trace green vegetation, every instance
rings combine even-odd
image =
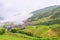
[[[49,25],[56,24],[60,24],[60,6],[52,6],[50,7],[49,7],[39,10],[32,12],[33,14],[34,15],[27,20],[27,21],[32,23],[29,24],[34,25]]]
[[[31,13],[33,13],[33,16],[27,19],[25,24],[23,25],[27,24],[25,27],[17,28],[18,27],[14,28],[10,28],[10,30],[8,27],[8,30],[6,26],[8,25],[4,25],[4,27],[2,28],[0,28],[0,40],[60,40],[60,6],[50,6],[52,7],[48,7],[43,9],[37,10]],[[8,24],[11,25],[13,24]],[[30,24],[28,24],[28,23],[29,23]]]
[[[0,40],[60,40],[60,29],[58,29],[60,25],[56,24],[55,25],[46,26],[46,25],[37,25],[37,26],[26,26],[25,29],[22,30],[17,28],[16,29],[18,29],[17,32],[12,32],[10,31],[10,32],[6,32],[3,35],[0,35]],[[55,35],[52,35],[50,36],[50,35],[48,35],[49,33],[51,31],[52,32],[52,34],[55,34]],[[15,29],[14,31],[16,31]],[[56,35],[55,33],[57,33]],[[50,29],[52,29],[50,30]],[[58,29],[58,30],[57,30]],[[50,30],[50,31],[49,31]],[[51,30],[52,30],[52,31]],[[32,35],[31,35],[32,34]]]
[[[0,35],[1,35],[5,33],[5,29],[4,28],[0,28]]]
[[[0,35],[1,36],[1,39],[3,37],[3,40],[5,39],[7,40],[10,39],[10,40],[17,40],[18,39],[18,40],[21,40],[22,39],[22,40],[44,40],[44,39],[48,40],[48,39],[51,40],[52,39],[53,40],[53,39],[56,39],[56,40],[59,39],[60,34],[58,32],[60,32],[60,30],[58,28],[59,28],[60,25],[56,24],[55,25],[46,26],[46,25],[37,25],[37,26],[26,26],[25,29],[22,30],[22,29],[18,29],[18,28],[13,29],[14,31],[6,32],[3,35]],[[52,30],[52,34],[54,33],[58,33],[54,35],[51,35],[52,36],[48,35],[50,33],[48,32],[49,30],[51,31]],[[52,29],[50,30],[50,29]],[[5,36],[7,36],[5,37]],[[7,37],[9,37],[7,38]],[[12,30],[12,29],[11,29]],[[16,29],[16,30],[15,29]],[[58,29],[58,30],[57,30]],[[15,39],[16,38],[16,39]]]

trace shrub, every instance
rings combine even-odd
[[[10,32],[15,33],[17,33],[17,28],[14,28],[10,30]]]
[[[20,30],[17,32],[20,33],[25,34],[29,36],[33,36],[34,35],[30,32],[27,32]]]
[[[1,35],[5,33],[5,29],[4,28],[0,28],[0,35]]]

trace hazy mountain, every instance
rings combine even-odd
[[[54,6],[52,6],[41,9],[37,10],[32,12],[33,16],[28,19],[27,21],[30,21],[32,25],[37,25],[44,24],[44,25],[48,24],[46,25],[50,24],[48,25],[53,24],[59,24],[60,22],[60,6],[56,5]]]

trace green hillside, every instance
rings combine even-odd
[[[42,37],[60,37],[59,33],[60,35],[60,29],[59,31],[60,27],[60,6],[54,5],[56,6],[52,6],[41,9],[37,10],[32,12],[33,16],[29,18],[28,18],[27,22],[29,22],[29,26],[28,24],[29,27],[26,27],[24,30],[24,31],[29,32],[33,35],[35,36]]]
[[[59,24],[60,22],[60,6],[53,6],[49,7],[42,9],[32,12],[33,16],[27,20],[30,21],[32,25],[42,25],[40,24],[44,25],[48,25],[55,24]]]
[[[0,28],[0,40],[60,40],[60,6],[54,5],[56,6],[52,6],[41,9],[31,12],[33,15],[33,16],[29,18],[25,21],[24,20],[25,24],[23,25],[22,26],[22,27],[18,25],[20,28],[15,27],[17,26],[13,27],[12,25],[13,28],[6,28],[7,25],[4,25],[3,28]],[[7,24],[10,25],[12,24]]]

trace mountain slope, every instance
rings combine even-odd
[[[28,21],[25,21],[25,24],[27,24],[25,28],[24,27],[23,31],[28,33],[33,36],[41,38],[41,37],[45,37],[43,38],[48,37],[60,37],[60,6],[52,6],[48,7],[45,7],[47,8],[37,10],[31,13],[34,15],[26,20]]]
[[[55,6],[57,5],[53,6],[47,7],[46,8],[34,11],[33,13],[32,11],[33,16],[28,19],[27,21],[31,22],[32,25],[42,25],[40,24],[47,25],[56,24],[60,24],[60,6]]]

